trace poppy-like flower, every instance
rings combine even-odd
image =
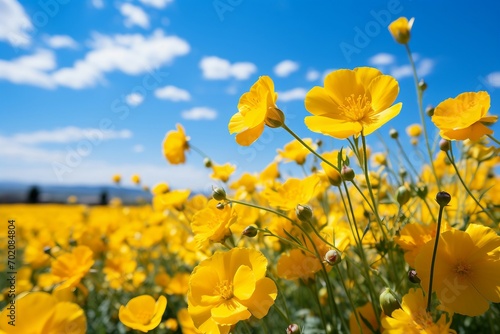
[[[307,204],[314,194],[315,189],[320,180],[319,177],[314,174],[303,179],[289,178],[283,185],[277,185],[274,189],[266,188],[263,193],[263,196],[269,201],[270,205],[286,211],[293,209],[299,204]]]
[[[440,317],[438,321],[434,322],[432,315],[426,311],[427,301],[422,290],[423,289],[411,289],[402,299],[401,308],[393,311],[390,318],[389,316],[382,317],[383,334],[410,333],[414,334],[423,333],[433,333],[440,334],[457,333],[450,328],[452,314],[444,312]]]
[[[410,39],[411,31],[414,21],[414,17],[409,20],[405,17],[400,17],[391,23],[388,27],[391,34],[396,41],[401,44],[407,44]]]
[[[190,138],[186,136],[184,129],[181,124],[176,124],[177,131],[173,130],[169,131],[164,139],[163,144],[163,153],[169,163],[174,164],[181,164],[185,162],[185,151],[189,149],[189,145],[188,142]]]
[[[457,313],[472,316],[481,315],[488,310],[490,302],[500,303],[500,238],[492,228],[477,224],[470,224],[465,232],[454,229],[441,233],[434,269],[433,288],[442,305]],[[434,242],[428,242],[422,249],[416,259],[415,268],[421,280],[422,286],[427,292],[429,283],[431,260],[434,246]]]
[[[130,328],[138,330],[142,332],[147,332],[154,329],[160,324],[162,317],[167,305],[167,299],[161,295],[156,302],[151,295],[141,295],[130,300],[125,306],[121,305],[119,311],[119,318],[122,323]]]
[[[174,208],[177,210],[182,210],[191,192],[190,190],[175,190],[167,192],[168,193],[159,194],[153,197],[153,206],[155,210],[160,211],[172,208]]]
[[[413,137],[419,137],[422,133],[422,128],[420,124],[411,124],[406,128],[406,132],[408,136]]]
[[[181,326],[183,334],[197,334],[201,333],[201,332],[197,330],[191,318],[187,309],[183,308],[178,311],[177,316],[179,322]]]
[[[58,333],[69,333],[67,329],[71,329],[71,334],[82,334],[86,333],[87,325],[85,314],[80,306],[72,302],[60,301],[54,296],[45,292],[35,292],[27,294],[16,300],[16,305],[15,312],[22,316],[15,317],[15,313],[11,319],[12,312],[6,306],[0,314],[2,321],[0,321],[0,332],[16,334]],[[14,320],[15,326],[8,324],[9,319]]]
[[[191,224],[192,231],[193,231],[195,240],[199,248],[201,248],[205,245],[207,241],[214,242],[222,242],[226,237],[231,235],[230,226],[237,221],[237,215],[233,208],[229,205],[225,205],[223,209],[219,209],[216,207],[219,202],[211,198],[206,208],[197,212],[193,217]]]
[[[274,84],[272,80],[269,76],[261,76],[255,84],[251,87],[249,92],[244,93],[241,97],[238,104],[238,112],[232,116],[229,122],[228,127],[230,134],[237,133],[236,138],[236,142],[243,146],[249,146],[259,138],[263,131],[265,125],[274,128],[281,126],[284,122],[284,116],[281,110],[276,107],[277,94],[274,90]]]
[[[391,76],[382,74],[378,69],[366,67],[360,67],[353,70],[343,69],[334,71],[327,75],[324,82],[324,87],[314,86],[307,94],[305,100],[305,108],[315,116],[305,117],[305,124],[311,131],[325,134],[337,138],[344,139],[351,136],[369,135],[397,115],[401,111],[402,103],[393,104],[399,92],[398,82]]]
[[[442,102],[435,108],[432,118],[433,123],[439,128],[441,137],[450,140],[461,140],[470,139],[475,141],[486,135],[492,134],[494,132],[484,124],[492,124],[497,121],[498,116],[488,116],[487,114],[490,107],[490,97],[488,93],[484,91],[478,92],[469,92],[463,93],[454,98],[450,98]]]
[[[227,163],[223,165],[219,165],[213,164],[212,167],[213,173],[211,174],[211,178],[220,180],[223,182],[227,182],[232,174],[235,172],[236,168],[235,166],[229,163]]]
[[[51,267],[53,275],[57,277],[60,281],[64,281],[61,288],[70,286],[74,287],[78,285],[80,281],[88,272],[94,263],[93,254],[92,250],[86,246],[78,246],[73,249],[71,253],[66,253],[59,256],[53,261]]]
[[[257,250],[244,248],[234,248],[227,252],[217,252],[211,257],[201,262],[193,271],[189,282],[188,301],[188,310],[195,326],[203,333],[228,334],[232,326],[242,320],[249,319],[252,315],[259,319],[263,318],[268,312],[277,296],[277,288],[273,280],[266,277],[267,260],[263,254]]]
[[[288,162],[291,161],[295,161],[299,165],[304,165],[306,158],[311,152],[298,141],[295,139],[285,145],[283,150],[278,149],[278,155],[283,158]],[[310,147],[314,150],[318,149],[317,148],[317,144],[316,146],[311,138],[304,138],[303,141]]]
[[[139,175],[137,174],[133,174],[131,177],[131,179],[132,183],[136,184],[140,184],[141,183],[141,179]]]

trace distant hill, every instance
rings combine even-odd
[[[108,201],[116,196],[121,199],[124,204],[133,204],[139,201],[145,201],[150,202],[152,197],[150,193],[143,190],[139,187],[135,188],[122,187],[105,185],[106,186],[86,186],[76,185],[72,186],[27,184],[16,182],[0,182],[0,203],[26,203],[28,198],[29,191],[35,186],[39,189],[39,199],[41,203],[66,203],[69,196],[76,196],[78,203],[89,204],[99,204],[102,194],[106,192]]]

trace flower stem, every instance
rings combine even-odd
[[[440,236],[440,232],[441,226],[442,216],[444,209],[445,205],[440,205],[438,216],[436,234],[433,252],[431,261],[430,276],[428,295],[428,299],[426,311],[430,312],[431,307],[432,295],[432,289],[434,272],[434,268],[437,252],[438,244]]]
[[[498,144],[500,145],[500,141],[495,138],[491,135],[488,134],[487,136],[493,141]]]
[[[456,173],[456,174],[464,188],[468,194],[476,203],[483,211],[493,222],[497,222],[497,220],[480,202],[472,193],[460,174],[455,162],[453,152],[450,145],[450,150],[446,152],[446,154],[452,165]]]
[[[439,189],[441,188],[441,184],[436,172],[433,161],[433,158],[431,148],[429,142],[427,129],[425,119],[423,107],[422,95],[422,91],[419,85],[418,75],[411,51],[408,44],[405,44],[405,46],[411,66],[412,68],[415,86],[416,88],[418,108],[423,129],[425,141],[426,146],[428,155],[429,156],[431,169],[434,176]]]

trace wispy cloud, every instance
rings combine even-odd
[[[274,67],[274,72],[277,76],[282,77],[286,77],[288,76],[299,69],[299,65],[297,62],[290,60],[283,60]]]
[[[156,8],[158,9],[162,9],[166,7],[168,5],[172,3],[173,3],[174,0],[138,0],[145,5],[151,6]]]
[[[314,81],[318,80],[321,76],[321,73],[319,71],[312,69],[311,69],[307,71],[306,76],[306,80],[309,81]]]
[[[133,107],[140,105],[144,100],[144,96],[138,93],[132,93],[128,95],[125,98],[126,103],[131,106],[135,106]]]
[[[203,77],[210,80],[222,80],[226,79],[233,78],[240,80],[248,79],[251,75],[257,71],[257,67],[253,63],[247,62],[238,62],[231,64],[228,60],[224,59],[214,56],[205,57],[201,60],[199,65],[202,71]]]
[[[492,86],[496,88],[499,87],[500,87],[500,72],[493,72],[489,74],[488,74],[486,78],[487,82]]]
[[[51,50],[37,49],[34,54],[19,57],[9,61],[0,60],[0,78],[16,84],[24,84],[47,88],[54,88],[55,84],[51,76],[47,72],[56,68],[56,63],[54,54]]]
[[[377,66],[381,66],[394,64],[396,59],[394,55],[386,53],[379,53],[369,58],[368,62],[370,65]]]
[[[125,25],[128,27],[139,26],[145,29],[149,28],[150,25],[149,18],[141,7],[135,6],[129,3],[124,3],[119,6],[120,13],[124,16],[125,20]]]
[[[435,61],[431,59],[427,58],[423,58],[418,60],[416,64],[417,73],[419,77],[423,77],[427,76],[432,73],[435,65]],[[390,74],[397,79],[401,79],[406,77],[410,77],[413,75],[413,71],[410,65],[406,65],[398,66],[390,66]]]
[[[31,37],[28,33],[33,29],[33,25],[21,4],[15,0],[2,0],[0,3],[0,40],[6,41],[16,47],[25,47],[31,45]]]
[[[187,120],[213,120],[217,117],[217,113],[214,109],[206,107],[194,107],[194,108],[187,110],[183,111],[181,114],[182,117]]]
[[[64,48],[75,49],[78,47],[78,43],[71,37],[67,35],[55,35],[51,36],[46,36],[45,40],[46,40],[47,45],[55,49]]]
[[[278,92],[278,100],[284,102],[286,102],[296,100],[303,100],[307,94],[307,90],[303,88],[295,88],[290,90],[282,92]]]
[[[191,97],[190,93],[186,90],[170,85],[164,87],[156,89],[154,92],[154,94],[157,98],[162,99],[168,100],[176,102],[183,101],[188,101],[192,98]]]

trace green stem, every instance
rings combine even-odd
[[[339,276],[340,280],[341,283],[343,288],[346,293],[348,299],[352,309],[353,314],[355,315],[355,319],[359,329],[360,334],[361,333],[363,332],[361,324],[359,319],[359,315],[356,309],[350,293],[346,286],[340,270],[339,266],[336,266],[337,272]]]
[[[433,252],[431,261],[430,276],[428,295],[427,309],[425,310],[429,313],[431,308],[432,294],[432,290],[434,271],[434,267],[437,253],[438,243],[439,242],[441,225],[443,211],[445,206],[444,205],[440,205],[437,224],[436,235]]]
[[[193,150],[199,154],[204,158],[206,158],[210,159],[211,158],[200,149],[190,143],[189,144],[189,148],[193,149]]]
[[[263,210],[268,212],[273,213],[290,221],[293,223],[294,222],[291,218],[284,214],[269,208],[264,207],[250,203],[232,199],[228,199],[226,200],[230,203],[234,203],[247,206],[258,209]]]
[[[487,136],[493,141],[498,144],[500,145],[500,141],[495,138],[491,135],[488,134]]]
[[[395,138],[395,140],[399,148],[404,159],[408,164],[411,170],[416,176],[419,181],[422,181],[420,176],[413,165],[409,159],[402,146],[398,138]]]
[[[423,107],[422,95],[422,91],[419,85],[418,75],[411,51],[408,44],[405,44],[405,46],[408,56],[412,68],[417,97],[418,107],[424,135],[427,152],[430,160],[430,164],[432,172],[436,180],[437,185],[439,190],[441,188],[441,184],[436,172],[433,161],[432,151],[429,142],[428,135]]]
[[[456,174],[464,188],[468,194],[476,203],[483,211],[493,222],[497,222],[496,218],[488,211],[472,193],[461,176],[459,172],[454,159],[453,152],[450,145],[450,150],[446,152],[446,154],[452,165],[456,173]]]

